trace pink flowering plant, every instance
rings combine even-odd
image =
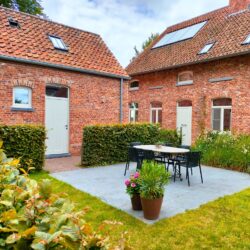
[[[125,181],[126,188],[126,192],[132,197],[135,194],[139,194],[140,190],[140,186],[138,180],[139,176],[140,178],[140,173],[138,172],[136,172],[130,176],[130,178]]]

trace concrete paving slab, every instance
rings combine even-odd
[[[186,180],[181,181],[177,179],[175,183],[172,180],[166,188],[164,200],[159,220],[165,218],[171,217],[177,214],[185,212],[186,210],[195,209],[201,205],[218,198],[238,192],[246,188],[250,187],[250,175],[233,171],[203,166],[202,169],[203,170],[204,184],[201,183],[198,167],[192,171],[195,173],[191,177],[191,185],[189,188]],[[125,189],[124,181],[128,178],[129,174],[135,172],[135,164],[131,164],[130,171],[125,178],[123,175],[125,164],[116,164],[116,165],[101,167],[82,169],[64,172],[50,174],[54,177],[71,185],[76,188],[99,198],[110,205],[123,211],[149,224],[155,223],[157,221],[148,221],[143,218],[143,212],[136,212],[131,209],[130,197],[126,194]]]

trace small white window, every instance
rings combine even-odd
[[[162,103],[160,102],[152,102],[150,108],[150,122],[153,123],[160,123],[158,124],[162,125]]]
[[[134,81],[129,84],[129,89],[132,90],[139,90],[139,81]]]
[[[221,99],[217,99],[213,100],[212,113],[212,129],[216,131],[222,131],[220,132],[226,131],[230,131],[231,129],[231,124],[232,104],[232,100],[229,98],[223,98]]]
[[[250,34],[249,34],[243,43],[243,44],[248,45],[246,44],[250,44]]]
[[[54,46],[54,48],[67,51],[68,50],[65,44],[61,38],[54,36],[49,36],[50,39]]]
[[[130,104],[129,109],[129,119],[130,123],[133,123],[138,122],[138,103],[133,102],[133,103]]]
[[[188,71],[186,72],[181,72],[178,76],[178,80],[177,85],[186,85],[193,84],[193,73],[192,71]]]
[[[26,87],[20,87],[18,86],[13,88],[13,107],[20,108],[31,108],[32,106],[32,90],[30,88]]]
[[[208,43],[210,44],[206,44],[199,53],[200,54],[205,54],[209,52],[211,50],[215,43]]]

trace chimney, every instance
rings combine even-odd
[[[230,7],[236,12],[243,10],[250,9],[250,0],[230,0]]]

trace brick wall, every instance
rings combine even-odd
[[[69,87],[70,92],[70,119],[69,123],[70,135],[70,152],[73,154],[79,154],[82,140],[82,127],[86,125],[97,124],[103,124],[119,123],[119,112],[120,80],[112,78],[91,75],[36,66],[24,64],[14,63],[6,61],[0,61],[0,107],[1,111],[0,116],[0,124],[44,124],[45,120],[45,89],[46,85],[51,83],[63,85]],[[24,86],[28,86],[32,88],[32,107],[36,110],[33,112],[11,111],[12,101],[12,95],[13,87],[19,85]],[[128,96],[127,85],[125,82],[124,87],[124,113],[127,114],[127,104]],[[126,121],[126,115],[123,120]]]
[[[232,98],[232,130],[236,132],[246,133],[250,133],[250,96],[249,92],[250,88],[250,56],[241,56],[241,57],[206,63],[169,70],[142,75],[133,76],[141,83],[138,91],[129,91],[129,102],[137,102],[139,105],[139,122],[150,121],[150,103],[154,101],[158,101],[162,102],[163,114],[163,127],[174,129],[176,128],[176,112],[177,102],[183,100],[191,100],[193,108],[192,119],[192,141],[194,142],[197,137],[200,133],[204,125],[207,130],[211,130],[211,107],[213,99],[224,97]],[[193,85],[181,86],[176,86],[178,73],[183,71],[193,71],[194,75],[194,81]],[[213,83],[209,82],[210,78],[233,77],[233,80]],[[159,89],[152,89],[152,87],[163,87]]]
[[[236,11],[244,10],[248,8],[250,5],[250,0],[230,0],[229,3],[230,1],[230,6]]]

